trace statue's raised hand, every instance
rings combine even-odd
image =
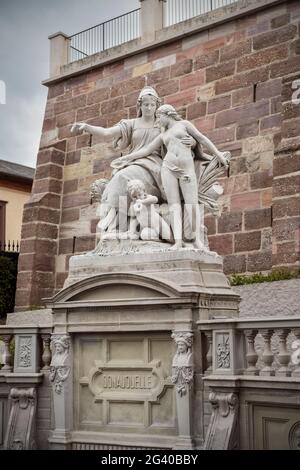
[[[217,156],[221,164],[224,165],[225,168],[228,168],[230,159],[231,157],[231,153],[228,151],[224,151],[226,152],[219,152]]]
[[[71,130],[72,133],[77,133],[82,132],[87,130],[87,124],[82,122],[78,122],[73,124]]]

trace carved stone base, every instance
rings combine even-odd
[[[194,450],[195,448],[195,446],[193,440],[189,437],[180,437],[177,441],[175,447],[174,445],[173,450]]]
[[[61,347],[53,354],[49,372],[66,378],[53,385],[53,399],[56,429],[49,442],[51,448],[68,448],[71,440],[67,433],[71,432],[73,442],[104,443],[102,436],[109,433],[109,445],[136,446],[139,440],[132,437],[133,433],[141,432],[141,447],[175,449],[192,449],[196,447],[196,439],[204,439],[197,423],[202,422],[202,391],[200,381],[193,383],[193,367],[200,369],[201,336],[197,332],[197,321],[203,318],[236,316],[239,298],[232,290],[223,271],[222,259],[214,254],[186,248],[178,250],[139,252],[101,256],[91,253],[70,258],[70,269],[66,287],[50,300],[54,316],[54,337],[69,334],[70,342],[69,363],[57,359],[64,354]],[[175,353],[171,338],[175,339],[177,351],[171,365],[170,358]],[[191,337],[195,342],[197,353],[193,359]],[[76,438],[75,432],[82,433],[83,437]],[[68,376],[65,366],[72,368]]]
[[[49,443],[49,449],[52,450],[71,450],[72,448],[72,438],[70,433],[62,431],[56,430],[52,433],[52,434],[48,441]]]
[[[231,288],[223,271],[223,262],[221,257],[211,252],[204,252],[196,249],[184,248],[177,250],[166,249],[170,244],[157,242],[157,250],[148,252],[136,251],[110,253],[109,257],[91,253],[70,257],[69,274],[64,287],[65,289],[81,281],[91,279],[101,275],[118,275],[120,280],[129,273],[148,277],[161,282],[166,282],[171,286],[201,295],[201,310],[203,310],[202,318],[237,316],[238,310],[239,297]],[[147,242],[123,240],[127,243],[137,244],[140,251],[156,244],[155,242]]]

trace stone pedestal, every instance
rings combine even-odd
[[[149,246],[145,243],[140,245],[139,252],[119,246],[112,255],[89,254],[71,257],[69,275],[64,289],[53,298],[48,300],[53,312],[54,337],[70,337],[70,344],[68,360],[69,374],[61,383],[60,394],[54,401],[56,428],[50,441],[52,447],[90,448],[91,444],[96,449],[112,448],[163,448],[167,449],[200,448],[204,441],[202,377],[204,373],[202,338],[197,328],[197,320],[237,316],[239,298],[231,289],[223,272],[221,258],[212,253],[202,253],[197,250],[185,249],[176,252],[167,249],[165,244],[155,245],[158,250],[147,251]],[[51,367],[60,367],[56,359],[52,357]],[[66,393],[65,388],[72,384],[74,389]],[[73,411],[72,416],[61,423],[62,418],[67,416]]]

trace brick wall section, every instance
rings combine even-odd
[[[55,231],[49,235],[57,244],[57,257],[53,256],[56,291],[63,286],[72,252],[81,253],[95,246],[96,206],[90,203],[89,190],[90,183],[97,178],[110,177],[110,162],[118,154],[107,144],[103,144],[87,135],[75,136],[70,133],[70,124],[74,121],[84,121],[94,125],[111,126],[123,118],[136,117],[136,102],[140,89],[146,84],[154,86],[164,101],[175,106],[182,115],[192,121],[198,129],[209,136],[220,149],[232,151],[232,159],[228,176],[221,178],[225,191],[221,201],[221,216],[217,221],[209,214],[206,218],[211,248],[224,256],[225,273],[267,271],[278,265],[295,267],[300,259],[295,256],[288,256],[281,262],[276,250],[291,249],[295,240],[291,239],[290,230],[298,229],[296,215],[290,215],[290,224],[279,241],[279,217],[274,220],[273,194],[278,208],[281,183],[287,183],[297,191],[299,165],[290,179],[280,180],[279,174],[274,177],[274,151],[282,139],[296,138],[299,133],[299,117],[288,117],[297,111],[282,96],[289,84],[287,75],[300,73],[300,45],[299,32],[300,10],[298,1],[289,1],[253,14],[215,27],[211,29],[98,68],[50,86],[40,148],[65,144],[64,174],[61,180],[60,163],[43,164],[45,168],[38,169],[34,187],[41,193],[44,189],[61,197],[60,223],[48,222],[47,229]],[[26,260],[23,241],[20,270],[28,273],[26,280],[20,276],[19,284],[30,282],[30,266],[24,267]],[[287,150],[285,164],[296,165],[294,157]],[[284,219],[291,210],[282,203],[280,220]],[[29,239],[25,218],[22,238]],[[45,221],[35,221],[36,233]],[[45,206],[54,213],[60,208],[50,205]],[[285,158],[276,153],[275,160]]]
[[[22,236],[18,266],[18,273],[15,311],[38,307],[41,303],[41,298],[52,296],[55,286],[55,259],[57,254],[58,234],[61,210],[61,196],[63,184],[63,172],[66,142],[64,140],[55,147],[40,149],[37,159],[37,164],[32,192],[30,199],[24,206],[22,229]]]
[[[300,123],[300,104],[292,104],[292,94],[295,90],[292,85],[297,80],[300,85],[300,73],[287,75],[283,79],[282,106],[282,120],[281,139],[276,148],[274,158],[273,201],[273,254],[272,265],[282,269],[291,268],[293,265],[295,270],[299,269],[300,251],[299,243],[300,227],[300,139],[299,135]]]

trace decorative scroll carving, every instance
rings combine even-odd
[[[19,360],[19,366],[22,367],[26,368],[31,367],[32,363],[32,338],[30,337],[25,337],[20,339]]]
[[[52,360],[50,366],[50,380],[53,384],[54,389],[57,394],[61,394],[65,380],[68,378],[70,372],[69,357],[70,340],[69,336],[54,336],[52,340],[52,349],[53,353]]]
[[[290,449],[296,450],[300,450],[300,421],[299,421],[295,423],[290,430],[288,438],[289,444]]]
[[[13,388],[11,390],[9,398],[11,402],[11,407],[4,448],[6,449],[15,450],[31,450],[36,448],[35,437],[35,427],[36,401],[36,391],[34,388],[24,389],[19,389]]]
[[[239,402],[237,394],[233,393],[213,392],[208,396],[213,408],[213,411],[207,433],[204,449],[217,450],[224,450],[238,448],[237,426],[238,404]]]
[[[230,350],[230,343],[229,334],[218,334],[217,336],[216,347],[216,358],[217,368],[220,369],[229,369],[231,365]]]
[[[194,372],[192,351],[193,335],[191,332],[173,332],[172,337],[176,343],[177,350],[172,363],[172,382],[176,385],[176,389],[179,395],[183,397],[191,387],[193,383]]]

